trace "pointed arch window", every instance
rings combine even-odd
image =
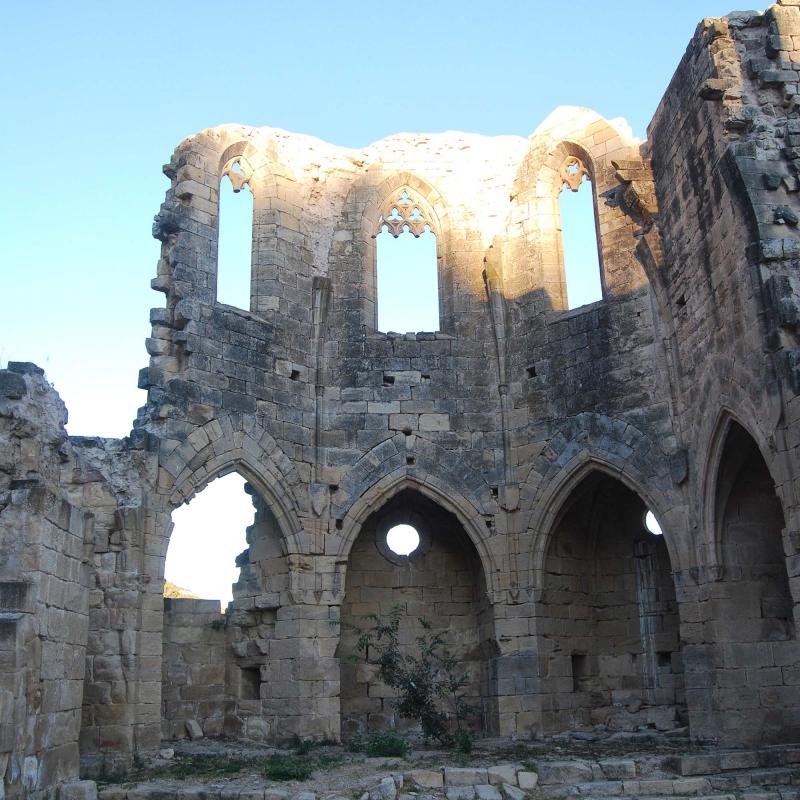
[[[376,282],[377,328],[381,331],[411,332],[436,331],[440,329],[440,315],[436,235],[432,211],[406,187],[392,194],[383,205],[374,236],[376,240]]]
[[[219,192],[218,227],[217,286],[216,298],[218,302],[248,310],[251,304],[251,277],[253,210],[253,197],[250,185],[252,170],[242,157],[230,160],[221,173]]]
[[[583,161],[571,154],[563,162],[560,170],[561,184],[559,206],[561,223],[562,249],[568,308],[572,309],[603,299],[599,250],[594,200],[590,173]]]

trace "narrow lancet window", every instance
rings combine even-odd
[[[559,198],[564,266],[568,305],[570,310],[603,299],[593,195],[589,172],[579,158],[568,156],[561,168],[562,188]]]
[[[217,300],[222,303],[244,309],[250,310],[252,234],[253,218],[253,199],[248,182],[250,177],[243,168],[240,161],[236,160],[224,171],[220,183],[217,276]]]
[[[422,204],[413,199],[408,190],[404,189],[393,195],[381,214],[376,237],[377,283],[377,326],[380,331],[410,332],[437,331],[440,326],[436,237],[427,214]]]

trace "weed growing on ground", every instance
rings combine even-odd
[[[178,755],[169,763],[155,767],[148,768],[141,766],[135,768],[128,772],[105,775],[98,778],[98,785],[114,785],[162,778],[180,780],[191,778],[204,781],[238,774],[245,769],[256,765],[256,759],[248,758],[236,758],[220,754],[195,754],[193,755]]]
[[[393,731],[371,734],[365,742],[365,751],[368,757],[398,757],[402,758],[406,756],[410,748],[408,742]]]
[[[297,780],[301,781],[309,778],[313,770],[312,763],[307,759],[302,758],[295,754],[274,754],[268,757],[264,765],[264,774],[269,780],[282,781]]]

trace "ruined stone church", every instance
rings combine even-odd
[[[481,734],[525,738],[578,729],[688,728],[690,738],[740,745],[800,741],[800,649],[796,638],[800,592],[800,114],[800,8],[797,0],[782,0],[769,8],[701,22],[641,143],[624,124],[579,108],[559,108],[527,138],[459,134],[397,135],[356,151],[275,129],[225,125],[186,138],[163,169],[171,184],[153,227],[162,251],[152,286],[164,299],[151,313],[150,360],[138,378],[148,397],[125,440],[66,436],[64,406],[37,366],[19,360],[0,372],[0,763],[6,797],[45,797],[79,774],[118,769],[194,724],[203,731],[279,743],[295,736],[337,739],[401,724],[370,671],[351,661],[359,618],[402,604],[409,638],[420,615],[444,632],[471,676],[467,695],[478,707]],[[204,600],[164,600],[164,567],[173,510],[231,471],[245,477],[255,510],[232,603],[223,616]],[[387,333],[377,323],[376,235],[433,233],[440,318],[430,332]],[[218,209],[222,183],[253,195],[250,308],[217,301]],[[559,196],[582,186],[593,195],[602,298],[573,309],[566,290]],[[397,554],[385,542],[389,528],[413,525],[420,541],[410,554]],[[644,523],[649,512],[664,535]]]

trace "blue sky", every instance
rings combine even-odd
[[[159,169],[181,137],[224,121],[281,127],[349,146],[361,146],[394,132],[460,130],[491,134],[528,134],[559,104],[587,105],[608,117],[625,116],[641,136],[700,17],[726,13],[730,0],[697,0],[660,4],[649,2],[436,2],[431,4],[272,2],[226,4],[197,1],[165,3],[49,2],[4,4],[0,46],[1,151],[4,155],[5,190],[0,196],[0,295],[4,300],[0,328],[0,360],[34,359],[43,365],[71,407],[71,432],[123,435],[144,395],[134,389],[137,370],[147,364],[148,309],[163,302],[149,287],[159,252],[149,228],[168,184]]]
[[[144,347],[150,306],[163,305],[163,296],[149,290],[159,252],[149,228],[169,183],[159,170],[181,138],[209,126],[229,122],[281,127],[354,148],[399,131],[463,130],[477,133],[529,135],[558,104],[587,105],[607,117],[624,116],[641,137],[700,18],[727,13],[731,0],[678,0],[672,3],[575,1],[570,3],[445,1],[429,3],[207,2],[203,1],[137,2],[4,2],[0,35],[0,151],[4,156],[5,191],[0,194],[0,361],[33,360],[43,366],[70,407],[70,433],[124,436],[145,394],[135,389],[137,372],[148,363]]]

